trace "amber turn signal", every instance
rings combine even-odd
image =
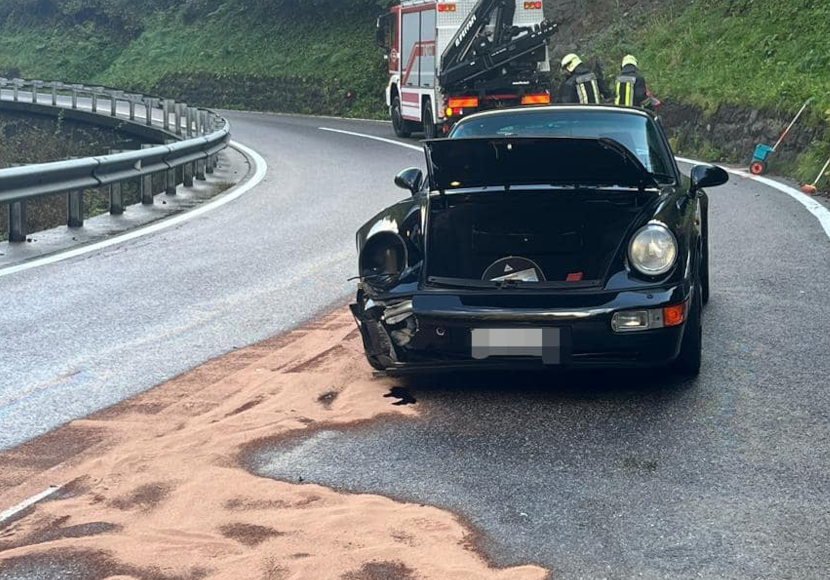
[[[664,307],[663,312],[663,321],[665,327],[672,327],[681,325],[686,321],[688,302],[683,302],[685,303]]]

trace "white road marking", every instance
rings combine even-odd
[[[0,513],[0,524],[4,523],[30,507],[58,492],[63,486],[50,486],[49,488],[42,492],[25,500],[22,502]]]
[[[298,114],[292,113],[286,113],[263,111],[244,111],[236,109],[223,109],[210,109],[216,112],[232,114],[237,113],[243,113],[246,115],[255,115],[277,117],[312,119],[317,121],[324,120],[332,120],[350,122],[358,122],[362,123],[367,122],[392,126],[391,120],[354,117],[348,117],[329,115]]]
[[[779,191],[788,195],[797,201],[807,209],[813,216],[817,218],[826,235],[830,238],[830,210],[825,206],[799,190],[771,179],[761,176],[757,176],[743,170],[723,167],[729,173],[744,178],[750,179]],[[685,158],[676,157],[679,162],[691,164],[699,164],[703,162]]]
[[[390,139],[355,132],[325,127],[319,127],[320,130],[330,132],[348,135],[373,140],[418,151],[423,153],[423,147],[410,144]]]
[[[830,238],[830,211],[827,207],[794,188],[762,176],[756,176],[746,171],[723,167],[726,171],[734,175],[752,180],[777,190],[790,196],[804,206],[811,214],[817,218],[826,235]],[[370,139],[415,150],[422,151],[420,147],[394,140],[349,131],[320,127],[320,130],[338,133]],[[687,158],[677,157],[676,159],[680,162],[695,165],[703,162]]]
[[[148,235],[176,226],[212,211],[237,199],[261,183],[268,171],[267,163],[261,155],[254,150],[237,142],[232,142],[231,146],[245,153],[254,161],[255,172],[252,178],[238,187],[225,194],[190,211],[167,218],[154,223],[105,240],[23,263],[0,270],[0,277],[2,277],[43,266],[56,263],[94,252]]]

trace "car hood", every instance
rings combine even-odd
[[[431,190],[441,192],[458,189],[539,185],[602,187],[627,187],[646,188],[658,187],[653,177],[633,153],[618,142],[607,138],[563,137],[483,137],[429,140],[424,142]]]

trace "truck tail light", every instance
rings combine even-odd
[[[549,92],[543,92],[545,93],[527,94],[522,97],[521,103],[522,105],[543,104],[550,104],[551,98]]]
[[[456,12],[458,6],[454,3],[438,3],[437,6],[437,12]],[[541,4],[541,2],[538,3]]]
[[[450,97],[448,101],[448,107],[455,109],[471,108],[475,108],[479,106],[479,101],[478,97]]]
[[[542,9],[543,5],[543,2],[539,0],[535,0],[537,1],[525,1],[524,4],[524,9]]]

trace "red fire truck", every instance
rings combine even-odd
[[[400,0],[378,19],[377,43],[386,51],[390,78],[386,91],[386,99],[396,135],[406,137],[416,131],[422,131],[427,139],[442,135],[461,117],[480,110],[508,106],[546,104],[550,102],[550,73],[546,41],[556,32],[556,24],[544,19],[542,0]]]

